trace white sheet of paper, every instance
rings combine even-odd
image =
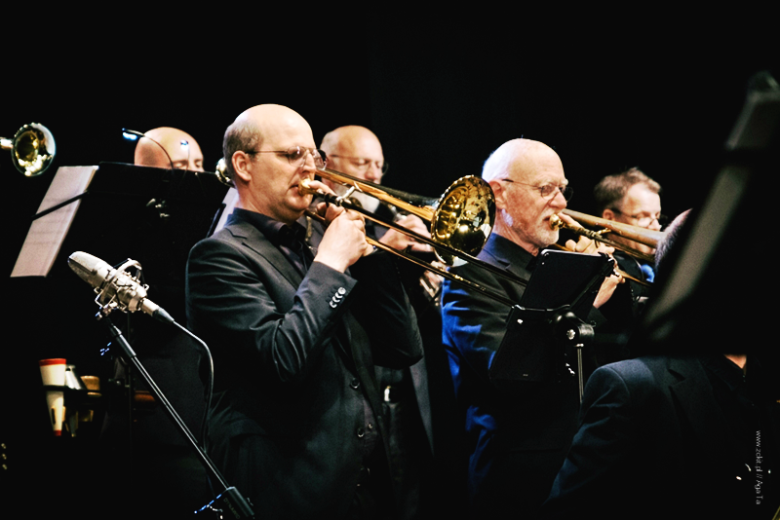
[[[19,256],[10,277],[39,276],[46,276],[54,263],[82,200],[78,200],[32,222]],[[99,166],[64,166],[59,168],[39,208],[38,213],[85,192]]]

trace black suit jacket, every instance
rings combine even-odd
[[[258,517],[285,517],[306,518],[328,512],[341,517],[350,505],[359,477],[368,435],[373,428],[383,431],[380,400],[373,376],[373,363],[394,367],[408,366],[421,357],[421,347],[413,313],[396,275],[392,259],[380,254],[369,255],[354,265],[349,276],[315,261],[304,277],[255,226],[233,214],[223,230],[196,245],[189,256],[187,278],[187,306],[189,326],[213,348],[215,367],[215,396],[210,424],[210,453],[232,483],[252,498]],[[364,412],[366,399],[373,410],[376,424],[368,425]]]
[[[565,462],[555,481],[550,495],[542,510],[542,518],[598,517],[598,518],[769,518],[780,501],[777,495],[771,498],[772,477],[766,473],[778,441],[778,404],[759,400],[760,406],[767,407],[757,448],[767,460],[757,462],[738,455],[731,433],[735,421],[730,421],[717,401],[710,381],[699,359],[658,356],[623,361],[599,368],[588,381],[584,398],[580,426]],[[752,487],[750,473],[763,470],[766,489],[759,493]],[[756,503],[760,493],[763,504]],[[752,373],[748,365],[748,382]]]

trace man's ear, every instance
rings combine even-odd
[[[488,182],[493,191],[496,203],[496,209],[506,209],[507,205],[506,196],[506,192],[503,183],[497,180],[493,180]]]
[[[246,183],[250,182],[252,177],[248,169],[249,158],[248,155],[241,151],[236,151],[231,158],[233,169],[237,177]]]
[[[615,213],[610,209],[604,209],[602,213],[602,218],[609,220],[615,220]]]

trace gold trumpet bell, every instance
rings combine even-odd
[[[12,151],[12,160],[15,167],[27,177],[33,177],[44,173],[52,163],[56,153],[56,145],[53,135],[49,129],[38,123],[31,123],[23,126],[16,133],[13,139],[0,139],[0,148]]]
[[[489,238],[495,219],[495,200],[489,184],[479,177],[468,176],[455,180],[440,198],[431,221],[431,238],[435,241],[472,256],[477,256]],[[458,265],[464,263],[458,258],[436,250],[437,258],[447,265]]]

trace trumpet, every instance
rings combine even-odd
[[[56,154],[56,145],[53,135],[49,129],[38,123],[31,123],[23,126],[17,131],[12,139],[0,138],[0,149],[12,151],[12,160],[16,169],[28,177],[33,177],[44,173],[51,165]]]

